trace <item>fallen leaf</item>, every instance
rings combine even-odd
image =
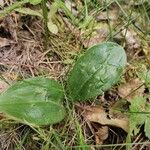
[[[19,15],[15,13],[10,14],[12,15],[8,15],[5,17],[4,18],[2,22],[1,27],[5,29],[3,30],[6,31],[7,35],[4,37],[7,38],[13,39],[13,41],[17,42],[18,41],[17,36],[17,31],[18,27],[17,20],[19,19]]]
[[[94,122],[98,123],[102,125],[106,125],[113,126],[121,128],[125,131],[128,132],[128,117],[125,115],[121,113],[117,112],[115,113],[110,111],[109,114],[109,115],[106,113],[103,107],[99,107],[93,106],[94,107],[89,107],[85,108],[84,117],[88,120],[92,122]]]
[[[4,0],[0,0],[0,7],[4,7],[5,3]]]
[[[126,83],[119,86],[118,89],[118,94],[123,98],[128,99],[126,100],[130,101],[136,96],[142,96],[145,88],[144,87],[143,83],[138,78],[134,78],[136,79],[133,79]]]
[[[137,34],[133,31],[127,30],[125,29],[121,32],[125,39],[129,48],[132,49],[138,49],[140,46],[140,42],[137,38]]]
[[[102,142],[108,138],[108,133],[109,129],[108,126],[103,126],[97,129],[99,130],[95,133],[95,137],[96,145],[100,145],[104,143]]]
[[[6,72],[2,74],[3,77],[7,82],[12,83],[17,81],[18,78],[19,80],[19,75],[17,73],[13,72]]]
[[[96,20],[100,22],[102,21],[106,21],[110,20],[113,21],[117,20],[118,16],[117,18],[118,12],[117,10],[111,10],[109,13],[109,18],[107,13],[109,12],[105,11],[100,11],[96,16]]]

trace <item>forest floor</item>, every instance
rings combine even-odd
[[[121,150],[126,149],[126,141],[127,133],[120,127],[114,127],[111,123],[103,125],[98,122],[87,121],[82,114],[85,107],[88,108],[98,115],[97,111],[102,111],[98,107],[102,106],[108,109],[114,104],[122,99],[126,99],[129,103],[136,97],[147,97],[147,101],[149,101],[150,92],[148,88],[138,76],[139,72],[144,69],[149,70],[150,66],[150,0],[129,1],[117,0],[100,1],[96,0],[92,1],[86,0],[80,1],[76,0],[72,1],[66,0],[64,3],[76,20],[71,19],[70,14],[68,14],[61,8],[56,11],[51,18],[46,50],[44,50],[45,44],[43,20],[39,15],[40,5],[33,5],[28,3],[20,6],[22,10],[7,9],[6,15],[6,8],[10,8],[14,2],[11,0],[10,1],[0,0],[0,80],[0,92],[3,92],[8,85],[12,85],[18,81],[32,77],[41,76],[52,78],[59,81],[66,81],[68,72],[73,65],[76,59],[85,52],[90,46],[107,41],[112,41],[117,43],[125,49],[127,56],[127,64],[120,82],[107,91],[97,97],[91,102],[77,103],[72,107],[68,106],[69,114],[63,121],[55,125],[44,126],[36,129],[9,119],[5,118],[4,114],[0,114],[0,150],[25,150],[74,149],[85,150],[89,149],[116,150]],[[146,136],[143,125],[138,125],[138,132],[133,133],[131,138],[133,150],[150,150],[150,141]],[[52,2],[48,0],[47,6],[51,9]],[[26,10],[25,8],[31,9]]]

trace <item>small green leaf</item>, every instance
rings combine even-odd
[[[5,113],[9,116],[24,123],[36,125],[44,125],[57,123],[63,119],[65,115],[65,111],[61,103],[63,96],[63,90],[62,88],[56,81],[41,77],[35,77],[37,78],[32,78],[24,80],[15,84],[9,88],[6,92],[1,95],[0,96],[0,108],[1,112]]]
[[[37,4],[41,3],[42,0],[29,0],[29,3],[33,5],[37,5]]]
[[[145,105],[146,101],[145,98],[141,97],[135,97],[131,102],[131,104],[129,108],[130,111],[129,116],[129,129],[128,134],[126,140],[127,143],[131,143],[131,136],[135,135],[139,132],[140,128],[138,128],[138,125],[142,125],[145,122],[146,116],[144,112],[145,110]],[[132,145],[128,145],[126,146],[127,148],[125,149],[129,150],[132,149],[131,146]]]
[[[57,34],[58,33],[58,29],[57,25],[55,25],[50,19],[49,22],[48,21],[47,26],[50,32],[54,34]]]
[[[148,137],[150,140],[150,125],[149,127],[150,123],[150,115],[148,116],[147,117],[145,121],[145,124],[144,129],[146,137]]]
[[[20,13],[26,14],[34,16],[38,16],[42,18],[43,18],[42,14],[40,12],[33,10],[29,8],[20,7],[22,8],[18,8],[14,10]]]
[[[150,90],[150,69],[149,71],[146,69],[144,70],[138,74],[139,77],[142,81],[143,79],[143,81],[147,86]]]
[[[129,108],[130,109],[129,120],[129,128],[130,132],[129,133],[131,134],[130,137],[132,134],[133,130],[135,135],[138,133],[139,129],[138,130],[137,125],[139,125],[144,124],[146,117],[145,112],[144,114],[145,110],[145,105],[146,101],[145,98],[141,97],[135,97],[131,102],[131,104]]]
[[[92,47],[88,49],[86,53],[82,57],[78,59],[73,68],[70,74],[68,81],[68,87],[69,93],[72,99],[75,100],[84,100],[95,97],[96,96],[111,88],[111,86],[117,83],[122,73],[123,69],[126,64],[127,61],[125,52],[123,48],[117,44],[112,42],[104,42],[106,43],[99,44]]]

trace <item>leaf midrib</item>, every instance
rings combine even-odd
[[[77,95],[74,97],[77,98],[78,97],[80,92],[83,88],[85,84],[87,84],[90,79],[91,81],[91,79],[99,70],[103,68],[104,65],[102,65],[97,69],[98,70],[94,72],[86,81],[82,84],[80,89],[77,90]],[[110,55],[109,53],[109,56],[101,63],[103,64],[107,62]]]

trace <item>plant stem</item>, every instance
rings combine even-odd
[[[85,18],[89,17],[88,16],[88,11],[87,0],[84,0],[85,10]]]
[[[43,44],[44,48],[44,51],[46,51],[48,47],[48,37],[49,33],[47,25],[48,19],[48,9],[46,5],[47,0],[42,0],[42,9],[43,15],[44,29],[44,40]]]

